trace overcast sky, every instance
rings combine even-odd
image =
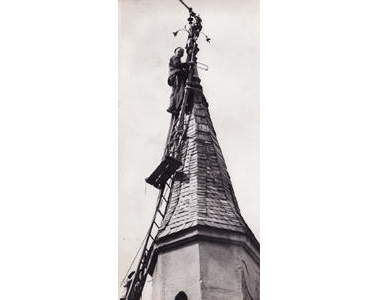
[[[176,46],[184,46],[187,38],[185,32],[180,32],[177,37],[173,37],[172,32],[186,25],[187,11],[178,0],[119,0],[119,278],[123,277],[151,223],[158,190],[146,184],[144,180],[158,166],[163,153],[170,117],[166,110],[168,106],[171,89],[167,84],[168,62]],[[199,43],[198,61],[209,65],[209,71],[199,71],[205,95],[209,103],[210,113],[243,217],[260,241],[259,170],[259,5],[258,0],[186,0],[203,19],[203,31],[212,39],[209,45],[202,36]]]

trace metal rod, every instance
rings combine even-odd
[[[185,5],[185,2],[181,0],[178,0],[190,11],[193,9],[189,7],[188,7],[186,3]]]
[[[205,63],[196,62],[197,66],[197,68],[207,71],[208,71],[209,68],[208,65],[204,64]]]

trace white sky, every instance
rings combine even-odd
[[[168,60],[177,46],[184,46],[187,36],[183,31],[175,39],[171,33],[186,25],[187,11],[177,0],[119,0],[119,278],[123,277],[135,254],[151,222],[158,190],[145,184],[144,180],[155,168],[159,163],[163,153],[170,117],[166,111],[169,102],[170,88],[167,84]],[[243,216],[256,236],[260,241],[259,169],[259,0],[237,0],[233,1],[219,0],[187,0],[188,4],[203,17],[203,30],[211,39],[211,44],[206,43],[204,37],[199,43],[198,60],[209,65],[209,71],[199,71],[210,112],[220,145],[222,149],[239,205]]]

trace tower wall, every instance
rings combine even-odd
[[[238,245],[218,243],[204,241],[200,243],[200,266],[202,284],[201,288],[202,294],[202,300],[228,300],[232,299],[249,300],[259,300],[259,266],[246,251],[242,246]]]
[[[153,276],[153,300],[173,300],[180,291],[184,291],[190,300],[259,300],[259,265],[245,249],[240,245],[231,244],[200,240],[183,246],[159,253]]]
[[[170,299],[174,300],[175,296],[181,291],[184,291],[187,295],[189,299],[201,299],[200,280],[200,268],[199,247],[198,243],[193,243],[181,247],[159,253],[153,276],[153,300],[166,300]]]

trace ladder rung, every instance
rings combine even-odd
[[[159,209],[157,210],[159,214],[163,217],[165,216],[163,214]]]

